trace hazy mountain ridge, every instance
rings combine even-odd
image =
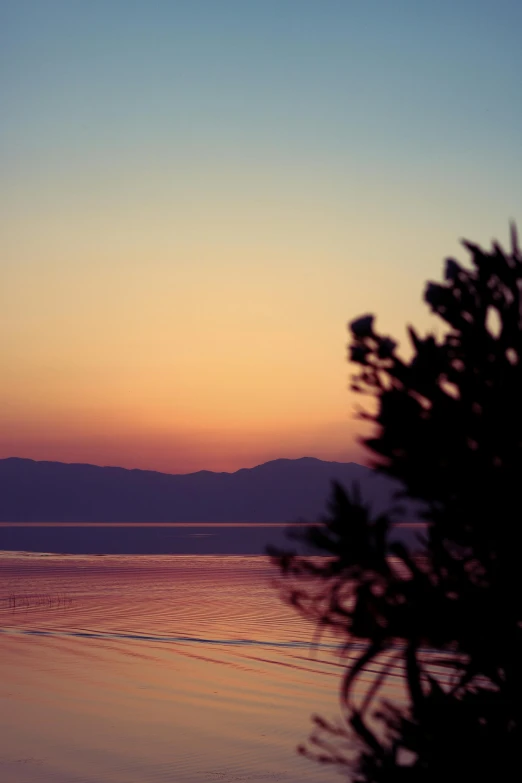
[[[0,460],[0,521],[9,522],[284,522],[301,519],[314,520],[325,512],[332,479],[350,488],[355,481],[360,485],[363,497],[377,513],[393,504],[394,482],[357,463],[326,462],[315,458],[279,459],[231,473],[203,471],[187,474],[169,474],[152,471],[114,467],[103,467],[87,464],[38,461],[14,457]],[[414,518],[411,513],[404,518]]]

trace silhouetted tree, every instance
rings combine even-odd
[[[374,518],[356,494],[334,484],[329,515],[304,536],[319,557],[272,551],[281,571],[282,596],[308,618],[343,635],[347,663],[340,696],[347,721],[338,726],[316,717],[314,733],[302,752],[326,762],[346,765],[353,781],[421,783],[522,780],[522,566],[521,562],[522,424],[522,258],[513,226],[510,254],[495,243],[489,253],[469,242],[463,243],[472,256],[470,269],[448,259],[443,284],[428,283],[423,299],[446,324],[444,337],[422,336],[409,329],[414,354],[408,362],[397,355],[395,341],[376,332],[372,315],[351,322],[351,360],[359,366],[352,388],[375,398],[375,412],[362,414],[375,424],[375,434],[364,442],[374,455],[374,467],[401,482],[405,496],[423,502],[426,531],[415,550],[389,540],[393,513]],[[403,671],[406,699],[395,702],[385,699],[382,689],[391,672]]]

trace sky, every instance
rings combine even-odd
[[[0,0],[0,367],[0,457],[15,456],[181,472],[203,469],[231,471],[281,457],[311,456],[343,461],[368,459],[358,440],[366,431],[354,413],[361,401],[349,391],[346,322],[366,312],[376,313],[378,329],[397,337],[406,352],[405,324],[412,323],[422,331],[435,328],[421,297],[427,279],[440,279],[446,256],[467,260],[461,237],[488,245],[493,237],[508,245],[509,219],[522,220],[522,4],[517,0],[408,0]]]

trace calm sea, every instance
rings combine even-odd
[[[279,600],[273,581],[275,574],[269,560],[262,555],[154,554],[131,555],[51,554],[0,552],[0,780],[4,783],[172,783],[250,782],[319,783],[340,779],[336,771],[298,757],[294,748],[308,736],[313,712],[334,719],[339,716],[338,691],[342,670],[334,640],[325,639],[312,651],[313,628]],[[194,547],[209,539],[191,539]]]

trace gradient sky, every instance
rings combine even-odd
[[[376,312],[380,329],[402,338],[405,323],[433,327],[420,297],[427,278],[439,279],[445,256],[467,257],[457,242],[463,236],[488,245],[493,236],[507,244],[509,219],[522,219],[522,3],[518,0],[443,0],[439,2],[367,0],[0,0],[0,166],[0,320],[0,456],[20,456],[185,472],[199,469],[232,470],[278,457],[316,456],[333,460],[365,459],[355,440],[362,426],[352,415],[357,400],[347,390],[350,369],[346,361],[347,321],[367,311]]]

